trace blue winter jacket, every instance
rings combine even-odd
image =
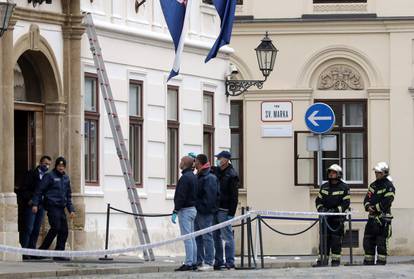
[[[44,196],[43,203],[46,209],[50,207],[56,207],[67,208],[70,213],[75,211],[74,207],[72,203],[71,192],[71,188],[69,176],[63,173],[63,174],[55,169],[45,175],[42,180],[39,187],[38,186],[36,190],[32,200],[34,206],[38,206],[41,201],[41,197]]]
[[[213,214],[218,210],[220,189],[219,188],[219,182],[216,176],[210,172],[210,168],[207,168],[198,173],[197,178],[197,189],[196,208],[198,213],[205,214]]]

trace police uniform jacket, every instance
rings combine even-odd
[[[43,194],[44,199],[43,203],[46,209],[53,207],[67,208],[70,213],[75,211],[74,207],[72,203],[71,192],[71,188],[69,176],[64,173],[63,174],[54,169],[43,177],[40,187],[37,188],[34,196],[32,200],[34,206],[38,205]]]

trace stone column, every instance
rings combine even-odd
[[[65,133],[66,140],[65,145],[65,154],[68,160],[68,172],[71,177],[71,182],[74,202],[77,216],[74,220],[70,240],[73,250],[83,249],[86,239],[84,230],[85,224],[85,207],[81,184],[82,163],[82,145],[83,137],[81,133],[82,100],[81,95],[81,39],[85,28],[81,25],[82,19],[80,12],[80,0],[73,0],[69,1],[64,1],[64,12],[68,15],[68,19],[63,27],[64,49],[64,97],[67,103],[66,118],[66,125],[67,129]]]
[[[18,246],[17,217],[17,205],[16,196],[14,192],[14,92],[13,37],[13,33],[15,22],[11,21],[8,31],[0,39],[2,44],[0,50],[2,58],[1,71],[1,91],[2,98],[0,108],[2,126],[0,135],[1,139],[1,150],[2,182],[1,189],[2,195],[0,198],[0,210],[2,223],[0,229],[0,243],[13,246]],[[18,259],[17,255],[8,254],[0,255],[2,260],[13,260]]]

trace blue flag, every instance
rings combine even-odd
[[[164,15],[165,20],[174,43],[176,56],[174,62],[173,67],[167,80],[169,80],[178,74],[180,69],[181,57],[184,45],[186,24],[187,20],[186,20],[189,16],[190,6],[191,0],[160,0],[161,7]]]
[[[211,59],[216,57],[218,52],[221,47],[230,43],[230,41],[235,13],[236,5],[238,0],[213,0],[214,5],[218,13],[221,20],[221,30],[219,35],[215,43],[206,58],[204,63],[207,63]]]

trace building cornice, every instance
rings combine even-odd
[[[100,20],[93,19],[98,32],[98,35],[100,35],[111,38],[151,45],[159,47],[162,46],[166,48],[172,48],[172,40],[170,35],[165,33],[156,32],[134,28],[128,26],[122,25],[118,25]],[[195,40],[189,40],[187,39],[185,43],[188,51],[200,54],[206,54],[205,52],[210,50],[212,46],[213,42],[207,42]],[[234,51],[231,47],[225,46],[221,48],[218,56],[228,55],[233,53]]]
[[[44,23],[62,25],[64,24],[66,19],[66,15],[58,13],[28,9],[23,8],[19,7],[16,7],[12,17],[14,20],[18,20],[31,21],[39,23]]]
[[[367,91],[369,100],[389,100],[390,98],[390,89],[388,88],[368,88]]]
[[[247,101],[255,101],[278,100],[300,100],[304,101],[311,100],[313,92],[313,89],[309,88],[302,89],[285,89],[263,90],[253,90],[247,91],[244,95],[244,99]]]
[[[287,19],[280,20],[264,19],[260,19],[237,21],[234,26],[233,34],[241,36],[244,35],[262,35],[264,30],[268,30],[270,34],[332,34],[377,33],[414,32],[414,17],[409,17],[409,19],[392,20],[388,19],[376,20],[349,20],[339,21],[319,20]]]

